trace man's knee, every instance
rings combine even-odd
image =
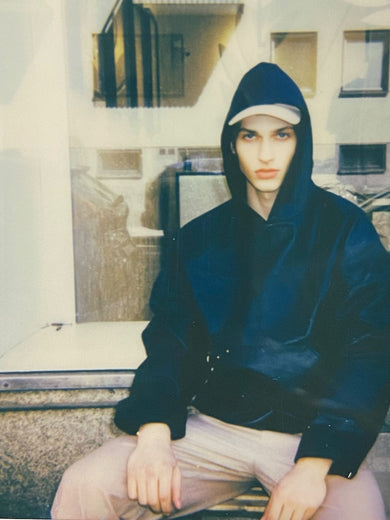
[[[128,458],[135,446],[134,439],[128,436],[123,436],[118,438],[108,441],[99,448],[93,451],[70,466],[64,473],[61,483],[61,488],[93,489],[97,488],[104,489],[113,487],[115,488],[119,485],[125,486],[126,480],[126,474]]]
[[[104,480],[102,476],[104,468],[97,468],[92,464],[88,464],[88,457],[87,460],[81,459],[69,467],[64,473],[60,482],[55,498],[52,509],[52,518],[58,518],[58,512],[64,509],[66,510],[70,507],[75,507],[77,503],[80,507],[83,501],[88,500],[88,497],[95,496],[101,491],[104,484]]]
[[[81,508],[80,497],[85,497],[86,493],[85,494],[84,484],[89,480],[87,475],[84,470],[84,466],[78,462],[73,465],[66,470],[63,475],[56,493],[54,501],[51,510],[51,518],[58,520],[71,515],[75,518],[81,518]]]
[[[66,469],[62,477],[60,485],[63,489],[67,489],[74,488],[81,490],[84,486],[97,487],[101,478],[101,473],[104,468],[100,468],[97,472],[93,467],[93,465],[89,464],[85,459],[81,459]]]
[[[127,460],[130,450],[125,451],[118,448],[113,442],[109,442],[76,462],[65,471],[62,481],[64,486],[69,487],[75,487],[86,490],[91,489],[109,490],[111,488],[124,487],[126,479]]]
[[[329,476],[327,481],[328,487],[328,492],[324,503],[315,517],[316,520],[333,520],[349,518],[366,520],[370,518],[377,520],[386,520],[382,496],[376,481],[371,471],[363,463],[363,466],[354,478],[350,480],[337,476]]]
[[[58,520],[72,518],[76,519],[91,518],[100,518],[100,514],[104,513],[104,518],[117,518],[115,511],[115,506],[112,502],[111,497],[113,496],[120,497],[124,500],[128,501],[125,488],[126,484],[126,480],[124,474],[113,477],[109,467],[104,459],[100,462],[100,458],[97,454],[93,453],[75,463],[66,470],[63,475],[52,506],[51,514],[52,518]]]

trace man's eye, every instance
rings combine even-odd
[[[249,141],[254,139],[256,135],[255,133],[246,133],[242,135],[245,140],[249,140]]]

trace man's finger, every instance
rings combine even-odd
[[[164,476],[160,477],[159,484],[159,497],[160,501],[161,509],[163,513],[168,514],[172,512],[174,507],[173,503],[172,492],[172,479],[173,471],[164,474]]]
[[[264,520],[280,520],[280,516],[282,511],[282,509],[280,505],[279,506],[277,500],[271,494],[271,497],[266,508],[264,516]]]
[[[138,475],[137,478],[137,496],[139,504],[143,506],[147,506],[148,504],[148,499],[147,488],[146,477],[145,479],[143,475]]]
[[[291,515],[291,520],[308,520],[313,517],[312,516],[308,516],[305,514],[306,508],[297,508],[294,512],[292,516]]]
[[[294,520],[292,519],[299,520],[297,519],[301,520],[303,519],[299,516],[294,516],[295,514],[294,509],[288,506],[282,506],[281,511],[279,516],[280,520]]]
[[[303,516],[303,520],[309,520],[313,518],[317,510],[313,508],[310,508],[306,510],[304,515]]]
[[[147,503],[151,508],[155,512],[161,512],[161,508],[159,496],[158,483],[157,477],[151,476],[147,480],[146,488],[147,496]]]
[[[181,473],[179,468],[177,465],[173,468],[172,481],[172,500],[174,505],[176,509],[180,510],[182,506],[181,499]]]
[[[135,500],[138,498],[137,495],[137,484],[135,480],[136,479],[130,478],[128,480],[128,495],[131,500]]]

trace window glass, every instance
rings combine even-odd
[[[290,33],[273,33],[271,36],[271,58],[273,62],[277,64],[291,76],[301,89],[305,96],[311,96],[315,94],[316,88],[317,41],[317,34],[314,32],[292,32]]]
[[[388,88],[389,31],[346,31],[344,35],[343,73],[341,95],[344,96],[364,96],[385,95]]]
[[[151,288],[160,268],[163,248],[163,235],[170,235],[190,220],[230,198],[222,168],[219,151],[213,148],[187,147],[183,149],[147,148],[141,151],[98,150],[97,176],[84,167],[72,168],[71,174],[72,184],[73,231],[76,291],[76,322],[105,321],[137,321],[150,319],[149,300]],[[154,164],[157,170],[145,171],[145,177],[133,173],[135,168],[142,168],[143,164]]]
[[[230,199],[230,195],[225,176],[220,173],[205,172],[201,172],[197,174],[184,171],[178,174],[177,179],[178,184],[179,212],[179,222],[181,227],[201,214],[208,211]]]

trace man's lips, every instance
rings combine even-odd
[[[277,169],[259,169],[255,171],[256,176],[260,179],[269,179],[273,178],[277,176],[279,170]]]

